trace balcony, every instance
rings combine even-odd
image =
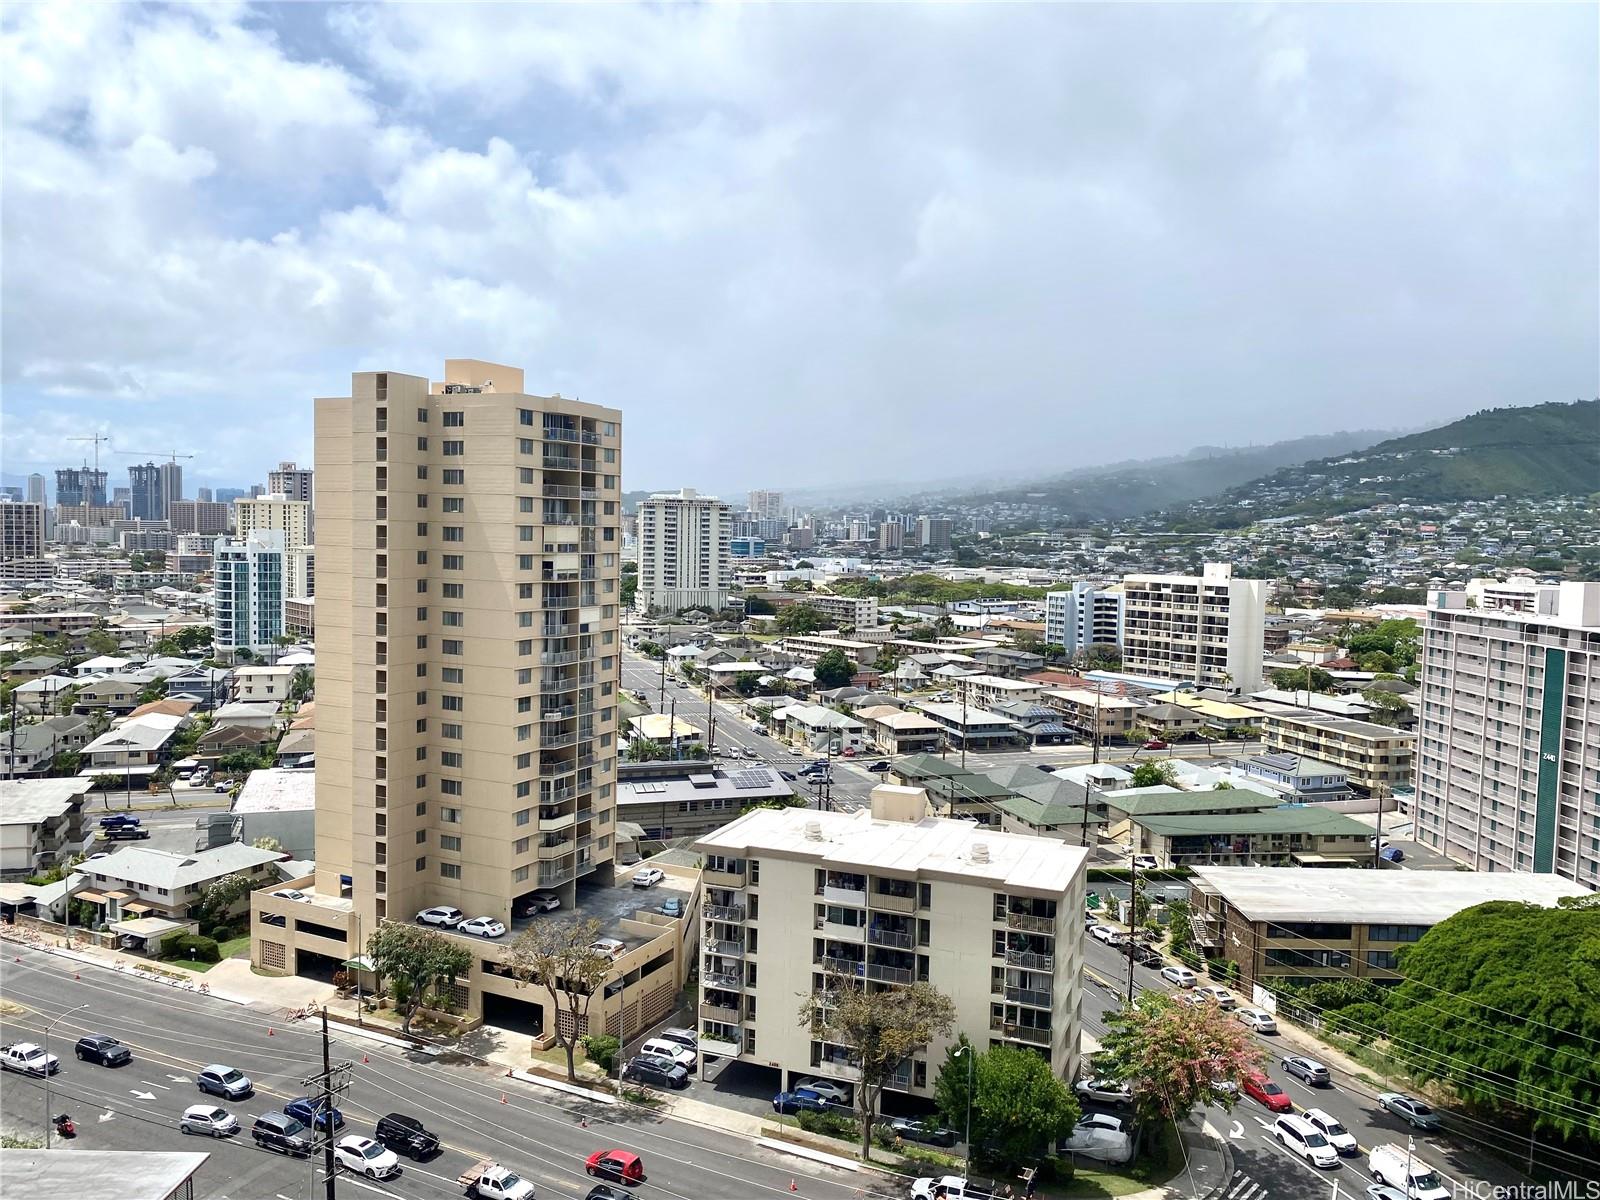
[[[715,969],[711,964],[710,959],[703,962],[701,975],[703,983],[707,986],[726,990],[739,991],[743,989],[744,985],[743,979],[738,975]]]
[[[870,944],[905,950],[913,950],[916,941],[910,932],[901,932],[890,929],[874,927],[869,927],[867,939]]]
[[[859,888],[846,886],[825,885],[822,891],[822,897],[826,902],[863,908],[866,904],[866,891],[864,886]]]
[[[910,914],[916,912],[917,902],[915,894],[905,895],[874,890],[870,894],[870,904],[874,909],[903,914]]]
[[[742,941],[707,940],[704,944],[704,950],[713,955],[725,958],[743,959],[745,949]]]
[[[998,1029],[1003,1038],[1024,1042],[1028,1044],[1049,1047],[1052,1043],[1051,1030],[1047,1028],[1040,1028],[1013,1023],[991,1021],[991,1029]]]
[[[1004,992],[1006,1000],[1035,1007],[1049,1009],[1052,1005],[1052,993],[1050,989],[1029,988],[1007,985]]]
[[[736,1024],[743,1020],[739,1009],[722,1007],[708,1003],[700,1003],[699,1008],[699,1016],[703,1019],[714,1021],[724,1024]]]
[[[859,960],[845,957],[824,955],[813,959],[813,964],[822,967],[824,971],[851,977],[861,977],[864,973],[864,963]]]
[[[743,891],[746,885],[746,879],[743,871],[735,872],[707,868],[702,871],[702,884],[707,887],[717,887]]]
[[[745,922],[746,912],[745,906],[740,905],[714,905],[708,904],[703,907],[704,917],[710,921],[724,921],[739,924]]]
[[[1006,962],[1010,965],[1033,970],[1054,972],[1054,955],[1018,950],[1008,950],[1005,957]]]
[[[720,1057],[737,1057],[742,1051],[742,1037],[724,1032],[712,1032],[703,1026],[700,1032],[699,1047],[702,1054]]]
[[[576,743],[579,736],[577,732],[564,733],[556,732],[541,732],[539,738],[539,744],[542,749],[554,749],[572,745]]]
[[[883,964],[869,962],[866,967],[866,977],[871,980],[896,984],[907,985],[913,982],[914,974],[911,969],[891,966]]]
[[[537,880],[540,885],[547,887],[560,885],[574,878],[577,872],[573,866],[550,865],[552,866],[542,866],[538,873]]]
[[[1025,931],[1053,935],[1056,930],[1056,923],[1054,918],[1039,917],[1030,914],[1014,912],[1007,912],[1006,921],[1008,927]]]
[[[838,941],[857,944],[865,944],[866,927],[839,924],[822,919],[814,922],[814,928],[824,934],[824,936]]]
[[[570,855],[577,848],[574,841],[569,839],[554,843],[541,843],[538,847],[538,857],[542,860],[556,860]]]
[[[564,651],[542,652],[539,656],[540,664],[546,666],[561,666],[572,665],[582,661],[583,651],[573,650],[571,651]]]

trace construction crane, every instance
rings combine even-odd
[[[118,454],[147,458],[149,460],[164,458],[175,464],[178,459],[191,459],[198,456],[192,453],[134,451],[117,451]]]
[[[73,437],[65,440],[77,442],[94,442],[94,469],[98,472],[99,447],[102,442],[109,443],[112,439],[107,435],[96,434],[91,437]]]

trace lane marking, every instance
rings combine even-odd
[[[158,1084],[150,1081],[141,1081],[145,1086],[159,1088],[162,1090],[172,1090],[170,1086]]]

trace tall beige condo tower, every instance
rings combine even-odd
[[[621,428],[619,411],[562,398],[526,395],[521,369],[473,360],[448,360],[443,384],[393,372],[355,373],[350,397],[316,400],[318,722],[316,891],[351,898],[363,931],[380,918],[410,919],[421,908],[442,903],[509,922],[513,900],[537,890],[554,891],[569,908],[579,879],[611,864],[614,840]]]

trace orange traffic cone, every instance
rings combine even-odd
[[[499,1101],[502,1104],[508,1104],[508,1098],[506,1093],[501,1093]]]
[[[798,1191],[797,1182],[792,1178],[788,1189],[792,1192]]]
[[[267,1036],[271,1037],[275,1035],[275,1030],[269,1027],[267,1032]]]
[[[586,1117],[580,1117],[580,1127],[586,1129],[588,1128],[588,1123]]]
[[[370,1061],[368,1055],[363,1055],[362,1062],[365,1065],[369,1064]]]

